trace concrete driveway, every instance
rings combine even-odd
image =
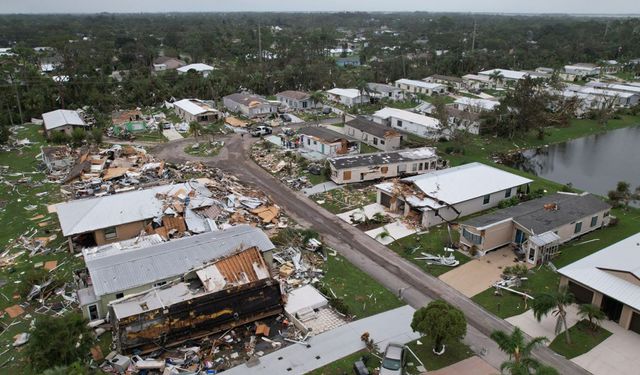
[[[533,337],[545,337],[549,340],[546,345],[550,344],[556,336],[555,331],[556,317],[551,313],[542,318],[541,322],[537,321],[534,316],[533,311],[530,309],[523,313],[506,319],[504,319],[514,325],[519,327],[526,333]],[[573,326],[580,320],[577,315],[578,306],[574,304],[567,308],[567,323],[569,327]]]
[[[163,135],[170,141],[178,140],[183,139],[183,136],[173,128],[169,128],[171,129],[164,129],[163,131]]]
[[[496,281],[500,280],[500,276],[504,268],[516,264],[514,261],[515,256],[509,247],[505,247],[491,252],[480,258],[474,259],[465,264],[455,268],[439,277],[443,281],[457,290],[466,296],[471,297],[485,290],[493,285]]]

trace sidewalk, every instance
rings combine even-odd
[[[303,374],[328,364],[364,348],[364,344],[359,337],[365,332],[369,332],[371,337],[378,343],[380,349],[384,350],[389,341],[407,343],[419,338],[419,334],[412,332],[410,324],[415,310],[408,305],[350,323],[309,339],[310,349],[297,343],[260,358],[259,364],[252,367],[241,365],[225,371],[225,374],[234,375],[289,374]]]

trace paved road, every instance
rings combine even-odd
[[[336,249],[352,263],[392,291],[402,291],[402,298],[413,307],[423,307],[429,300],[441,298],[463,310],[469,324],[465,342],[471,345],[475,352],[479,352],[488,347],[488,352],[483,358],[497,369],[505,357],[488,337],[495,330],[509,331],[514,328],[511,324],[489,313],[459,292],[437,278],[423,272],[420,268],[391,251],[361,231],[347,224],[327,211],[319,208],[314,202],[299,192],[292,191],[250,160],[247,150],[252,142],[251,138],[235,136],[228,140],[224,152],[214,159],[209,159],[209,164],[220,168],[234,174],[243,182],[252,184],[267,193],[277,203],[284,208],[291,217],[302,225],[312,227],[321,234],[328,245]],[[562,375],[589,374],[586,370],[556,354],[545,346],[535,350],[534,355],[537,359],[556,368]],[[167,155],[170,161],[172,155]]]

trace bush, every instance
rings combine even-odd
[[[94,128],[91,132],[91,136],[95,144],[99,144],[98,145],[102,143],[103,137],[102,129],[98,128]]]
[[[514,276],[521,277],[525,276],[528,272],[528,269],[526,265],[522,264],[516,264],[516,265],[505,267],[503,271],[503,274],[507,276]]]
[[[71,138],[72,144],[77,147],[81,145],[83,145],[82,144],[86,138],[86,132],[82,129],[77,128],[72,131]]]
[[[520,200],[518,197],[514,196],[507,200],[500,201],[498,205],[498,208],[503,209],[501,208],[506,208],[517,205],[519,202],[520,204]]]
[[[59,144],[64,144],[68,143],[69,139],[69,138],[66,134],[66,133],[59,131],[55,131],[50,134],[50,140],[52,143]]]

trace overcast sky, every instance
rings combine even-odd
[[[516,13],[549,13],[640,14],[640,0],[608,0],[604,1],[588,0],[421,0],[254,0],[0,0],[0,13],[86,13],[109,12],[180,12],[203,11],[213,12],[240,11],[407,11]]]

